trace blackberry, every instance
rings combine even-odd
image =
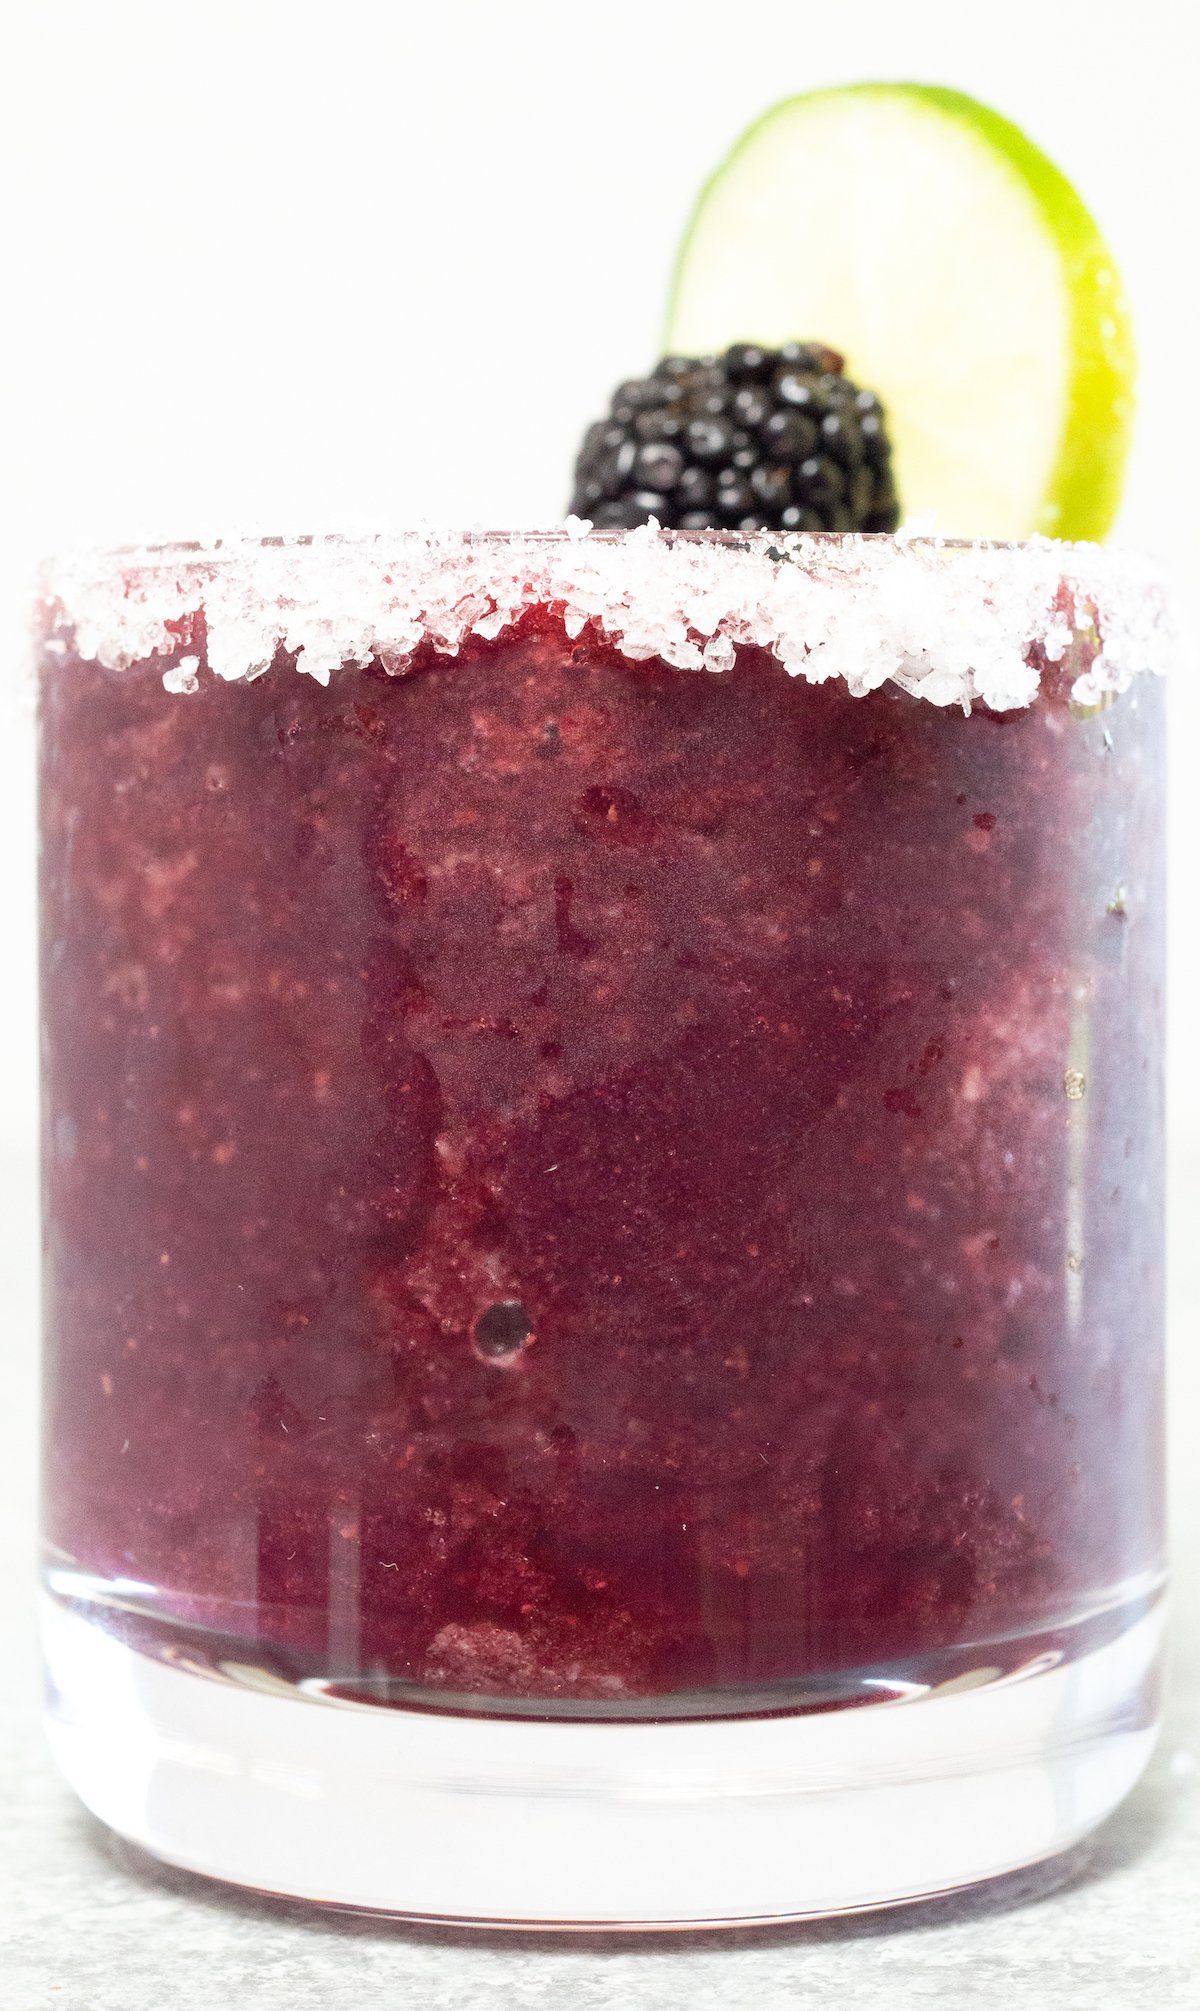
[[[821,343],[790,342],[777,349],[738,342],[718,357],[663,357],[648,378],[624,382],[613,396],[608,416],[587,428],[577,463],[571,510],[602,528],[629,528],[654,518],[665,527],[684,529],[894,531],[899,520],[885,416],[878,397],[845,378],[842,357]]]

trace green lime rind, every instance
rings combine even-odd
[[[1132,432],[1136,353],[1132,324],[1110,251],[1087,207],[1062,172],[1015,124],[973,98],[942,86],[915,86],[920,98],[981,132],[1022,177],[1058,247],[1066,276],[1071,362],[1066,412],[1056,461],[1038,519],[1030,531],[1063,538],[1101,540],[1109,533],[1119,511]]]
[[[756,146],[771,126],[818,100],[867,95],[912,100],[963,127],[1008,166],[1034,204],[1062,267],[1067,314],[1068,372],[1059,441],[1042,499],[1024,534],[1099,541],[1109,533],[1119,510],[1132,435],[1136,354],[1130,317],[1112,255],[1093,217],[1069,181],[1041,149],[1011,121],[968,94],[943,86],[894,82],[831,87],[790,97],[770,108],[744,132],[700,190],[680,244],[670,284],[664,347],[676,348],[681,298],[691,255],[708,200],[732,167]],[[833,339],[833,331],[797,329],[800,339]],[[731,325],[729,340],[753,338],[753,331]]]

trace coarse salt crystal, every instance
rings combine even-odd
[[[344,665],[378,662],[399,675],[420,643],[453,657],[469,634],[493,639],[532,606],[560,607],[567,636],[577,637],[588,623],[633,661],[659,658],[680,669],[728,673],[742,644],[772,651],[792,676],[818,683],[837,676],[858,696],[891,681],[939,706],[984,704],[1001,711],[1030,704],[1039,687],[1034,652],[1057,664],[1079,640],[1087,658],[1072,694],[1088,704],[1167,664],[1174,642],[1161,581],[1152,564],[1134,554],[1037,538],[1022,545],[952,542],[908,526],[903,536],[676,534],[650,524],[626,533],[598,532],[574,518],[559,531],[484,534],[425,530],[374,536],[257,540],[68,557],[44,569],[50,646],[71,635],[77,655],[120,669],[174,652],[203,625],[204,654],[181,657],[163,676],[170,691],[191,691],[201,666],[227,680],[260,675],[282,651],[322,684]]]

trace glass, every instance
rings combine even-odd
[[[66,563],[47,576],[41,685],[47,1358],[45,1524],[50,1730],[68,1778],[104,1821],[171,1861],[260,1888],[434,1918],[650,1925],[832,1912],[942,1890],[1052,1854],[1100,1819],[1138,1777],[1153,1739],[1162,1596],[1162,698],[1155,589],[1132,560],[1082,551],[869,540],[592,535],[566,534],[186,547]]]

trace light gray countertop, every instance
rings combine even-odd
[[[1173,1341],[1175,1581],[1172,1675],[1165,1732],[1147,1777],[1092,1841],[1048,1874],[1022,1875],[972,1895],[850,1921],[741,1933],[547,1939],[405,1927],[241,1895],[153,1865],[107,1834],[83,1811],[53,1771],[40,1731],[29,1579],[32,1567],[34,1181],[27,1153],[10,1152],[0,1171],[0,1212],[8,1230],[0,1257],[11,1371],[0,1421],[0,1547],[7,1585],[0,1651],[0,1775],[5,1787],[0,1856],[0,2005],[13,2011],[343,2011],[459,2011],[618,2007],[618,2011],[771,2011],[777,2006],[900,2011],[930,2003],[979,2011],[1048,2006],[1055,2011],[1164,2011],[1200,2005],[1200,1462],[1194,1449],[1200,1412],[1200,1237],[1200,1160],[1177,1169]]]

